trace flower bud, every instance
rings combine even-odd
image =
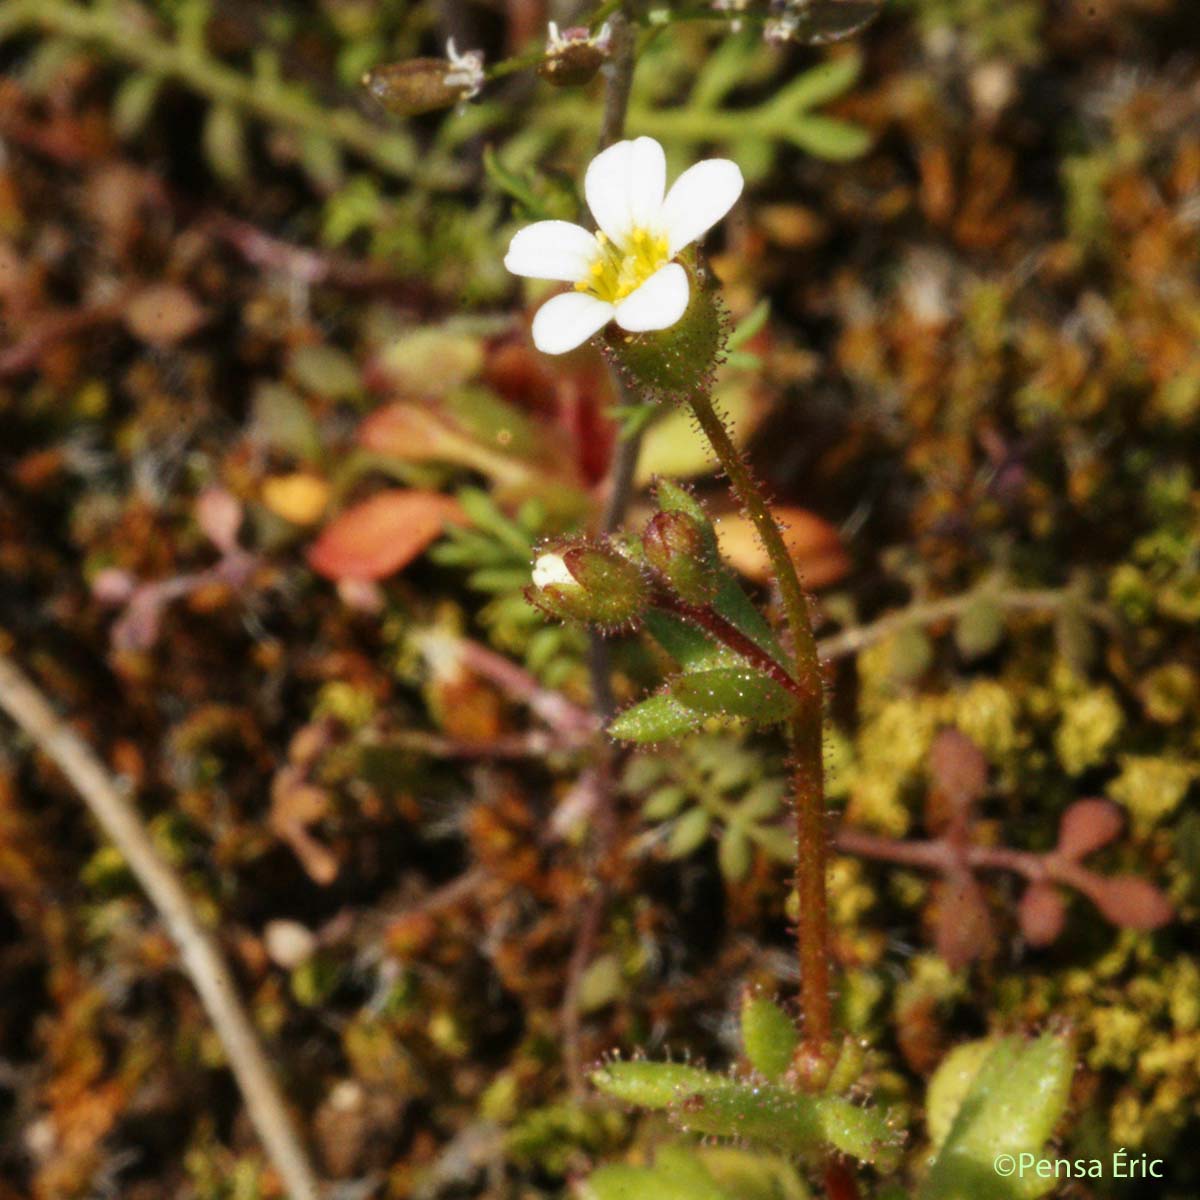
[[[711,602],[720,586],[720,568],[706,531],[694,518],[681,510],[656,513],[646,527],[643,537],[645,558],[679,597],[690,604],[699,605]]]
[[[609,328],[606,346],[620,368],[638,385],[666,395],[679,395],[710,386],[726,340],[726,324],[715,294],[710,288],[700,286],[697,268],[692,264],[687,267],[691,280],[691,297],[688,307],[679,321],[666,329],[641,333],[628,333],[614,326]]]
[[[534,564],[531,587],[525,590],[527,599],[546,614],[565,620],[572,620],[614,628],[629,624],[639,617],[648,600],[648,586],[638,566],[608,544],[579,542],[557,550],[550,550],[540,555]]]

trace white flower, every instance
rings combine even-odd
[[[559,220],[540,221],[516,233],[504,261],[508,270],[520,276],[570,282],[575,289],[549,299],[535,315],[532,332],[535,345],[546,354],[561,354],[581,345],[612,319],[629,333],[668,329],[683,316],[689,301],[688,274],[675,258],[723,217],[738,199],[744,185],[737,164],[720,158],[701,161],[684,172],[667,192],[665,157],[661,145],[650,137],[642,137],[613,144],[594,158],[585,173],[585,196],[599,230],[594,234],[576,224]]]
[[[532,582],[536,587],[541,588],[554,585],[561,586],[579,586],[561,555],[546,553],[538,557],[532,571]]]

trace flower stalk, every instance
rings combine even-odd
[[[806,597],[781,531],[763,495],[706,392],[696,391],[689,396],[689,405],[730,482],[733,491],[753,523],[767,553],[779,587],[794,654],[795,675],[803,690],[799,712],[789,721],[797,843],[796,886],[799,900],[798,949],[801,973],[801,1006],[804,1034],[797,1058],[824,1060],[832,1043],[833,1029],[827,895],[826,891],[827,849],[824,814],[823,735],[823,680]]]

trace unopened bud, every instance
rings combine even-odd
[[[555,22],[549,22],[546,55],[537,68],[538,75],[553,86],[581,86],[591,81],[608,56],[610,45],[610,30],[607,24],[593,37],[585,27],[569,28],[560,32]]]
[[[638,566],[608,544],[580,542],[541,554],[534,564],[531,587],[525,591],[530,602],[551,616],[614,628],[629,624],[639,617],[648,599],[648,586]]]
[[[619,367],[639,385],[664,395],[682,395],[710,385],[726,340],[726,324],[712,289],[701,284],[695,263],[686,266],[690,276],[690,303],[679,321],[666,329],[641,333],[629,333],[611,325],[607,337],[607,349]]]
[[[706,530],[688,514],[680,511],[656,513],[646,527],[643,537],[643,549],[648,562],[680,598],[691,604],[705,604],[713,599],[720,585],[720,567]]]

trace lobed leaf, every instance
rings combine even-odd
[[[592,1075],[596,1086],[610,1096],[649,1108],[666,1110],[674,1122],[685,1131],[740,1139],[758,1143],[784,1153],[806,1156],[822,1155],[832,1149],[887,1168],[897,1162],[897,1139],[878,1110],[862,1109],[842,1097],[806,1095],[781,1086],[745,1083],[695,1068],[674,1064],[612,1063]]]

